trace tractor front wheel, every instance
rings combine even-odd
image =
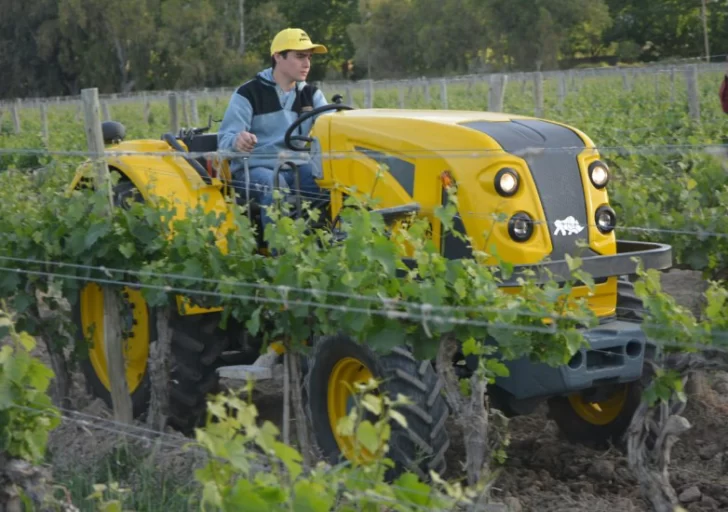
[[[570,441],[590,445],[602,446],[611,441],[618,443],[628,428],[634,413],[640,403],[643,387],[640,380],[617,386],[608,393],[598,399],[589,398],[587,394],[577,393],[566,396],[554,397],[548,400],[549,417],[555,421],[563,435]]]
[[[602,391],[597,398],[593,393],[591,397],[586,393],[574,393],[567,396],[552,397],[548,401],[549,417],[555,421],[561,431],[568,440],[586,444],[603,445],[609,441],[619,442],[630,425],[633,415],[640,403],[646,383],[644,377],[638,380],[613,387],[606,392]],[[639,323],[643,321],[645,309],[642,301],[635,295],[633,283],[619,278],[617,296],[616,315],[619,320]],[[647,347],[646,358],[652,357],[652,351]]]
[[[387,457],[394,461],[395,467],[388,472],[387,478],[393,478],[405,471],[413,471],[423,478],[428,478],[430,469],[442,475],[446,468],[445,454],[450,441],[445,426],[449,411],[441,392],[442,384],[430,361],[417,361],[407,349],[400,347],[385,355],[377,355],[370,349],[345,336],[337,335],[317,340],[305,380],[305,393],[307,397],[307,411],[316,442],[323,455],[333,464],[345,459],[366,462],[368,454],[364,449],[355,454],[353,439],[339,433],[337,427],[339,420],[347,415],[355,404],[352,390],[357,382],[366,382],[372,377],[379,382],[378,391],[393,399],[399,394],[407,396],[412,404],[398,410],[407,421],[407,429],[392,421]]]

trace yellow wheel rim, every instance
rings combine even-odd
[[[348,415],[349,411],[356,405],[352,390],[356,390],[356,383],[365,383],[373,377],[371,372],[365,364],[353,357],[346,357],[337,362],[331,372],[328,380],[327,405],[330,424],[334,437],[341,451],[347,459],[358,462],[366,462],[374,457],[360,445],[358,452],[355,448],[355,441],[353,437],[341,435],[338,431],[338,423],[340,419]]]
[[[131,395],[138,387],[146,372],[149,353],[149,317],[145,301],[139,291],[124,287],[122,297],[121,324],[123,347],[125,356],[127,384]],[[89,349],[89,360],[100,382],[109,390],[111,389],[106,360],[103,335],[104,319],[104,303],[102,290],[97,284],[90,284],[81,291],[80,302],[81,320],[84,334],[91,342]]]
[[[626,385],[601,402],[586,402],[580,393],[573,394],[568,397],[570,403],[577,415],[589,423],[595,425],[606,425],[614,421],[622,411],[626,402],[628,389]]]

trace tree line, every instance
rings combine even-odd
[[[316,60],[309,79],[316,80],[437,76],[475,72],[541,70],[705,56],[706,40],[714,59],[723,60],[728,52],[728,2],[720,0],[125,0],[3,0],[3,15],[0,19],[0,98],[78,94],[83,87],[97,87],[103,93],[207,87],[235,86],[269,64],[269,43],[275,32],[290,25],[305,29],[315,41],[326,44],[330,53]]]

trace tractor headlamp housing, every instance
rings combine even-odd
[[[520,184],[520,179],[518,174],[515,169],[509,168],[504,168],[499,170],[495,177],[495,189],[501,196],[510,197],[516,193]]]
[[[604,234],[610,233],[615,228],[617,219],[614,210],[610,207],[606,205],[603,205],[596,209],[595,218],[595,223],[599,231]]]
[[[599,161],[595,161],[590,164],[588,170],[590,179],[592,183],[595,188],[600,189],[604,188],[608,183],[610,178],[608,166],[603,162]]]
[[[520,212],[513,215],[510,219],[508,225],[508,232],[512,239],[517,242],[525,242],[532,236],[534,229],[534,224],[532,219],[526,212]]]

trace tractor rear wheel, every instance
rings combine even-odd
[[[171,345],[169,404],[169,425],[185,434],[191,434],[195,427],[204,423],[207,395],[219,391],[219,377],[217,373],[221,355],[227,346],[227,337],[218,327],[220,313],[186,316],[181,316],[174,310],[170,319]],[[148,365],[151,343],[157,339],[157,315],[147,304],[139,290],[127,287],[122,290],[121,311],[121,324],[126,364],[126,379],[132,402],[134,418],[142,417],[148,409],[151,393]],[[90,283],[82,289],[73,311],[73,316],[77,330],[77,340],[90,340],[89,357],[81,363],[89,393],[103,400],[112,408],[109,376],[106,361],[103,333],[104,312],[103,289],[95,283]],[[128,179],[122,179],[114,188],[115,206],[123,208],[126,198],[138,202],[144,202],[137,188]]]
[[[170,321],[171,343],[169,412],[168,425],[185,434],[191,434],[195,427],[204,424],[207,395],[219,392],[219,377],[216,370],[220,363],[220,356],[226,347],[226,337],[218,329],[219,314],[181,316],[175,313]],[[121,320],[125,351],[127,383],[131,397],[134,417],[141,417],[147,412],[151,394],[148,363],[151,342],[156,339],[156,315],[147,305],[138,290],[126,289],[123,293]],[[110,383],[103,336],[103,317],[104,313],[103,290],[97,285],[92,283],[83,288],[74,312],[74,316],[80,339],[90,339],[89,357],[83,361],[82,366],[88,391],[94,396],[102,399],[111,407]]]
[[[568,440],[584,444],[603,445],[611,441],[619,443],[629,426],[635,412],[640,403],[645,384],[644,379],[615,386],[597,399],[590,399],[586,393],[576,393],[566,396],[551,397],[548,401],[549,417],[554,420],[561,431]],[[617,318],[624,321],[642,322],[644,313],[644,305],[634,292],[634,287],[631,282],[619,279],[618,284]],[[651,355],[649,349],[645,354],[646,360]]]
[[[395,422],[391,423],[388,457],[394,461],[395,467],[389,470],[386,478],[393,478],[405,471],[413,471],[426,480],[431,469],[442,475],[446,468],[445,454],[449,444],[449,438],[444,426],[450,412],[441,393],[442,384],[430,361],[417,361],[407,349],[400,347],[385,355],[379,355],[348,337],[338,335],[320,339],[315,343],[304,385],[307,402],[307,412],[316,442],[324,457],[332,463],[340,462],[342,458],[350,460],[357,456],[353,453],[353,440],[336,432],[338,420],[347,415],[354,403],[351,390],[356,382],[366,381],[372,377],[380,382],[378,390],[393,399],[400,393],[410,398],[411,405],[399,409],[407,421],[407,430]],[[367,459],[366,451],[358,455],[362,463]]]
[[[155,317],[149,309],[140,292],[127,287],[122,290],[120,320],[126,363],[126,376],[128,389],[131,397],[133,413],[135,417],[142,415],[147,409],[150,397],[150,383],[147,364],[149,355],[150,340],[156,338],[156,324]],[[104,337],[104,298],[103,289],[95,283],[90,283],[83,288],[73,310],[73,318],[78,332],[77,339],[89,341],[88,357],[83,360],[81,365],[85,378],[87,389],[91,395],[103,399],[111,408],[112,404],[110,392],[111,387],[105,352]]]

